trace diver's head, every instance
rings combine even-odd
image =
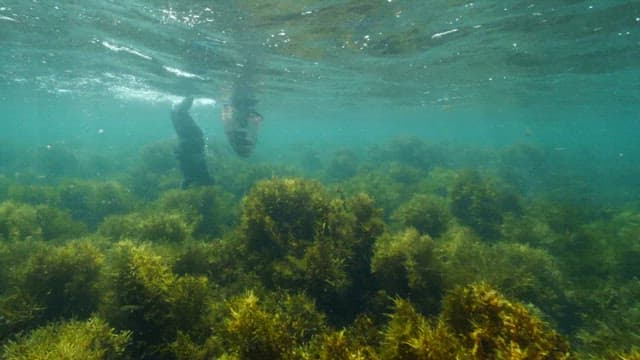
[[[246,157],[250,156],[256,144],[260,126],[263,118],[260,114],[252,110],[239,111],[236,107],[229,105],[225,105],[222,114],[222,119],[227,139],[234,150],[239,156]]]

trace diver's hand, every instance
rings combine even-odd
[[[172,112],[175,113],[188,112],[190,109],[192,105],[194,100],[193,97],[189,96],[183,99],[180,103],[174,104],[173,103]]]

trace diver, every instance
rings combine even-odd
[[[257,142],[259,129],[263,119],[261,115],[254,110],[257,101],[245,98],[240,100],[236,96],[232,96],[231,100],[231,104],[225,104],[222,110],[221,118],[227,139],[234,150],[239,156],[248,157],[252,152]]]
[[[225,133],[230,145],[237,154],[242,157],[250,156],[256,145],[259,131],[263,118],[255,109],[258,102],[254,95],[255,91],[255,61],[251,56],[247,56],[241,71],[234,82],[229,104],[225,104],[222,109],[221,118]],[[213,184],[213,179],[208,170],[205,157],[205,144],[202,130],[198,126],[189,114],[193,101],[193,97],[186,97],[183,101],[173,107],[171,114],[172,121],[179,140],[176,153],[180,168],[184,176],[183,189],[192,186]]]
[[[230,104],[225,104],[222,109],[221,119],[227,139],[234,150],[239,156],[248,157],[253,151],[256,145],[259,131],[263,118],[255,109],[258,102],[254,95],[255,91],[254,87],[256,83],[255,78],[256,71],[255,56],[247,55],[247,57],[241,71],[233,85],[233,89],[230,98]]]
[[[184,180],[181,188],[187,188],[193,186],[212,185],[214,181],[208,170],[205,154],[205,145],[203,132],[190,115],[189,111],[193,102],[193,97],[187,97],[172,107],[171,117],[178,139],[178,144],[175,152]],[[231,146],[238,155],[244,157],[250,156],[256,145],[259,131],[263,118],[255,109],[257,101],[250,96],[251,92],[237,92],[242,86],[235,88],[230,104],[224,104],[222,111],[221,118],[226,136]]]
[[[184,178],[181,188],[187,188],[193,186],[211,185],[214,181],[209,173],[205,157],[205,145],[203,133],[199,126],[195,122],[189,113],[193,101],[193,97],[187,97],[178,104],[175,104],[171,111],[171,119],[178,138],[178,144],[175,151],[179,166]]]

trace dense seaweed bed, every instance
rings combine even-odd
[[[522,144],[500,149],[457,149],[403,137],[379,146],[331,151],[310,147],[302,148],[284,162],[236,159],[219,144],[209,144],[209,165],[217,185],[181,190],[171,141],[150,144],[129,158],[90,155],[64,145],[34,149],[2,146],[0,188],[0,340],[3,359],[543,359],[588,358],[637,359],[640,342],[640,261],[640,215],[635,204],[603,201],[583,177],[543,148]]]

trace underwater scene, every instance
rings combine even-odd
[[[4,0],[0,4],[0,360],[236,359],[375,360],[481,359],[640,359],[640,2],[627,0],[512,0],[479,2],[450,0]]]

